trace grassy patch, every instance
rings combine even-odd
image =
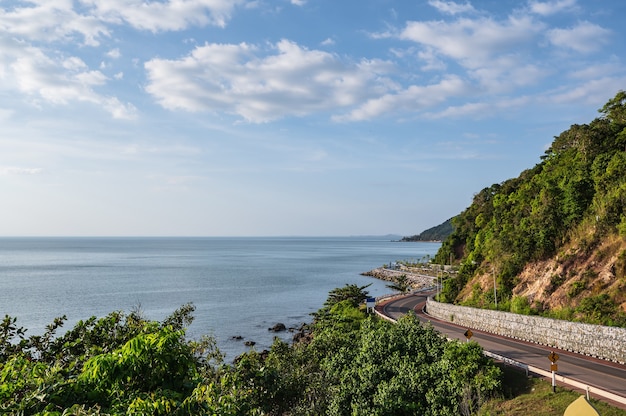
[[[544,380],[532,377],[526,377],[524,373],[507,366],[502,366],[504,392],[502,398],[495,398],[485,403],[481,408],[478,415],[483,416],[495,416],[499,415],[516,416],[551,416],[562,415],[571,403],[582,394],[557,386],[556,393],[553,393],[551,384]],[[626,416],[626,410],[616,408],[592,398],[590,401],[593,407],[603,416]]]

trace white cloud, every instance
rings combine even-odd
[[[99,45],[99,38],[103,36],[110,36],[108,29],[104,24],[92,16],[78,14],[73,9],[73,2],[62,0],[39,0],[28,2],[24,1],[10,10],[0,8],[0,30],[6,34],[19,38],[48,42],[59,41],[70,41],[75,35],[80,35],[86,45],[95,46]]]
[[[181,30],[193,25],[203,26],[209,24],[224,27],[234,8],[245,0],[171,0],[147,2],[140,0],[84,0],[77,2],[66,0],[32,0],[27,1],[16,1],[13,7],[0,8],[0,46],[8,46],[0,51],[0,77],[10,81],[2,84],[1,89],[16,89],[28,97],[32,104],[39,105],[45,102],[64,105],[74,102],[88,102],[103,108],[116,118],[135,118],[137,110],[132,104],[123,103],[116,97],[100,93],[97,88],[105,86],[109,79],[99,70],[91,70],[81,58],[74,56],[62,57],[68,53],[39,45],[60,42],[71,44],[78,40],[85,45],[98,47],[103,37],[111,38],[113,26],[130,25],[136,29],[154,31]],[[118,47],[104,53],[109,59],[117,59],[122,56]],[[113,77],[120,80],[123,74],[119,72]],[[101,62],[100,69],[106,69],[108,64]]]
[[[26,168],[7,166],[0,166],[0,176],[24,175],[34,175],[42,173],[43,169],[39,168]]]
[[[169,0],[161,2],[146,2],[142,0],[83,0],[82,2],[93,8],[93,14],[102,20],[114,24],[119,24],[126,22],[135,28],[154,32],[165,31],[179,31],[193,25],[200,26],[211,25],[225,27],[235,7],[244,3],[244,0]]]
[[[605,29],[600,26],[586,21],[582,21],[574,27],[567,29],[561,29],[559,28],[550,30],[547,35],[551,43],[556,46],[573,50],[577,52],[589,53],[599,49],[604,44],[608,42],[611,31]]]
[[[451,1],[433,0],[429,0],[428,3],[439,11],[446,14],[454,15],[462,13],[473,12],[475,11],[474,7],[468,2],[462,4]]]
[[[178,59],[155,58],[146,62],[147,82],[145,89],[164,108],[231,114],[255,123],[316,113],[333,113],[335,121],[363,120],[397,111],[406,112],[441,105],[447,98],[465,94],[507,94],[522,86],[535,85],[549,74],[550,64],[541,65],[534,63],[538,41],[543,39],[545,48],[557,47],[580,52],[592,52],[608,41],[611,32],[595,24],[584,21],[571,28],[547,30],[540,17],[577,9],[576,0],[528,0],[527,6],[500,20],[477,11],[469,1],[428,0],[428,4],[447,16],[447,20],[409,21],[401,31],[371,35],[372,39],[395,38],[412,42],[410,48],[394,48],[390,51],[402,63],[417,58],[417,63],[410,62],[412,74],[398,75],[394,62],[379,60],[355,60],[320,50],[308,49],[286,39],[270,46],[270,51],[253,44],[207,44]],[[62,105],[85,102],[101,107],[117,118],[134,118],[138,109],[103,91],[110,81],[124,79],[124,73],[113,68],[113,60],[123,56],[119,48],[103,47],[99,54],[110,59],[92,70],[90,59],[70,55],[77,53],[41,46],[42,42],[72,41],[94,46],[113,36],[114,28],[125,26],[155,32],[181,30],[194,26],[214,25],[224,27],[238,8],[260,4],[243,0],[39,0],[16,0],[15,6],[0,8],[0,32],[7,36],[0,38],[0,89],[21,91],[34,104],[51,103]],[[293,5],[302,6],[307,0],[289,0]],[[334,45],[334,39],[327,38],[320,45]],[[473,12],[472,18],[458,15]],[[421,80],[419,85],[410,85],[416,79]],[[432,79],[424,81],[424,71]],[[423,94],[434,94],[426,100]]]
[[[62,67],[71,71],[76,71],[81,70],[87,68],[87,66],[82,59],[81,59],[77,57],[70,57],[61,62]]]
[[[100,105],[107,111],[116,119],[122,119],[131,120],[136,118],[137,114],[137,109],[133,104],[129,103],[123,103],[116,97],[98,97],[96,103]]]
[[[591,105],[601,106],[606,102],[607,98],[615,95],[617,86],[626,85],[626,77],[604,77],[593,79],[579,85],[573,87],[568,85],[566,89],[561,89],[558,91],[551,91],[546,94],[546,100],[550,103],[564,104],[575,103],[587,103]]]
[[[212,25],[225,27],[235,8],[245,0],[172,0],[147,2],[142,0],[82,0],[78,2],[63,0],[39,0],[25,1],[21,0],[13,8],[0,8],[0,31],[20,39],[45,42],[65,41],[69,42],[80,36],[84,45],[99,46],[102,37],[111,37],[112,26],[127,24],[137,29],[155,32],[164,31],[179,31],[193,25],[198,26]],[[119,51],[113,50],[108,55],[113,58],[118,57]]]
[[[506,98],[490,102],[471,102],[456,106],[450,106],[442,111],[436,112],[429,112],[425,113],[425,117],[433,119],[445,119],[466,117],[481,118],[493,117],[496,113],[513,108],[519,108],[528,105],[531,100],[527,95],[515,98]]]
[[[417,55],[423,63],[421,70],[453,71],[456,64],[466,71],[464,75],[469,79],[476,81],[476,90],[485,93],[507,93],[521,86],[535,85],[549,74],[549,70],[533,63],[533,49],[545,30],[545,24],[535,21],[528,15],[518,14],[501,21],[488,17],[470,18],[459,18],[449,21],[409,21],[397,37],[417,43],[421,48]]]
[[[438,71],[446,69],[446,65],[434,52],[432,48],[427,48],[417,53],[418,58],[424,62],[421,68],[424,71]]]
[[[385,76],[392,68],[389,62],[374,60],[360,62],[356,64],[343,62],[337,55],[322,51],[306,49],[286,39],[277,43],[269,55],[263,56],[263,51],[254,46],[246,44],[208,44],[195,48],[190,55],[177,60],[153,59],[145,64],[148,75],[147,91],[165,108],[192,111],[208,111],[235,114],[251,122],[264,122],[288,116],[300,116],[316,112],[330,111],[357,104],[368,98],[388,91],[392,84]]]
[[[113,59],[118,59],[121,57],[121,53],[119,49],[120,48],[114,48],[106,53],[106,56]]]
[[[451,118],[456,118],[470,116],[484,116],[493,114],[493,110],[489,104],[484,102],[473,102],[457,106],[451,106],[442,111],[435,113],[427,113],[426,117],[434,119]]]
[[[473,79],[477,81],[484,92],[493,93],[501,93],[508,92],[519,87],[529,86],[537,83],[548,75],[549,71],[532,64],[526,64],[520,61],[519,57],[504,56],[492,59],[489,63],[479,68],[468,71],[468,75]]]
[[[483,66],[485,60],[501,53],[511,53],[518,46],[528,44],[540,30],[542,25],[525,16],[517,17],[511,17],[503,22],[498,22],[490,18],[471,19],[461,18],[451,22],[439,21],[411,21],[407,23],[405,29],[400,33],[399,38],[418,43],[442,55],[457,60],[463,65],[469,67],[478,67]]]
[[[2,68],[3,77],[7,82],[1,87],[6,90],[16,89],[31,99],[33,103],[39,105],[44,102],[60,105],[66,105],[73,102],[88,102],[103,108],[117,118],[133,118],[136,110],[132,105],[120,103],[115,97],[108,97],[97,92],[96,88],[105,85],[108,79],[102,72],[89,69],[83,60],[77,57],[66,57],[48,56],[42,49],[32,46],[26,46],[21,42],[0,38],[0,45],[3,49],[0,53],[0,64]]]
[[[413,85],[401,91],[387,94],[369,100],[348,114],[343,116],[334,117],[334,120],[340,122],[365,120],[398,111],[415,113],[422,110],[441,104],[451,97],[459,96],[468,93],[469,87],[463,80],[456,76],[450,75],[434,85],[420,86]]]
[[[576,0],[560,0],[543,2],[534,0],[529,2],[529,8],[531,12],[542,16],[546,16],[569,10],[576,8]]]
[[[586,64],[577,70],[573,70],[568,76],[574,79],[582,79],[584,80],[601,78],[621,72],[623,69],[622,65],[615,59],[613,61],[601,63]]]

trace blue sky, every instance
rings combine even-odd
[[[621,0],[484,0],[480,1],[408,0],[44,0],[0,2],[0,236],[88,235],[240,236],[416,234],[463,211],[481,188],[506,180],[535,165],[553,138],[572,124],[591,122],[605,102],[626,86],[626,3]]]

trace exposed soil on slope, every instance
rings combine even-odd
[[[513,289],[513,296],[525,296],[533,306],[545,310],[552,310],[567,307],[576,307],[582,299],[606,293],[626,313],[626,239],[616,236],[606,239],[598,245],[593,247],[580,243],[567,245],[553,258],[543,261],[528,264],[516,279],[517,283]],[[470,299],[478,284],[483,292],[493,290],[493,275],[490,271],[476,277],[466,285],[459,297],[462,300]]]

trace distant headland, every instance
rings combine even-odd
[[[443,223],[434,227],[428,229],[419,234],[411,236],[406,237],[402,237],[399,241],[404,242],[413,242],[417,241],[430,242],[440,242],[445,240],[452,233],[454,229],[452,223],[452,218],[447,220]]]

